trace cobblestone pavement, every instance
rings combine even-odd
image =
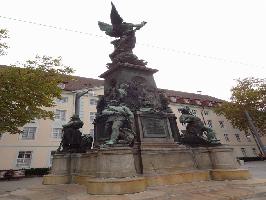
[[[8,181],[0,181],[0,195],[16,190],[21,189],[23,189],[34,186],[41,186],[42,184],[42,177],[33,177],[35,178],[30,178],[16,179]]]
[[[244,181],[209,181],[189,183],[164,186],[150,187],[145,191],[140,193],[124,195],[90,195],[86,193],[86,187],[74,184],[62,185],[41,185],[42,178],[27,178],[15,181],[0,181],[0,200],[178,200],[253,200],[266,200],[266,161],[260,161],[258,162],[250,162],[245,164],[242,168],[248,168],[253,175],[252,179]]]

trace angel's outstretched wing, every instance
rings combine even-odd
[[[116,9],[113,3],[111,2],[112,7],[110,16],[112,25],[116,25],[114,26],[122,24],[123,20]]]
[[[98,24],[101,31],[106,31],[104,32],[108,35],[112,35],[112,31],[113,29],[112,25],[106,24],[108,23],[100,22],[99,20]]]

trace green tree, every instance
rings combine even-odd
[[[252,118],[253,122],[260,134],[266,134],[266,86],[265,79],[254,78],[252,77],[250,78],[246,78],[242,80],[238,79],[237,81],[237,85],[231,89],[232,94],[231,97],[231,101],[222,103],[222,105],[216,108],[215,107],[215,112],[220,115],[221,114],[223,115],[232,123],[233,127],[237,128],[246,132],[250,129],[245,114],[246,110]]]
[[[3,41],[7,38],[9,38],[8,33],[9,32],[5,29],[0,29],[0,56],[3,55],[7,54],[6,53],[6,51],[5,51],[8,47],[8,45]]]
[[[64,82],[71,77],[69,76],[73,71],[70,67],[64,66],[61,62],[61,57],[55,58],[45,56],[41,57],[37,55],[34,60],[29,60],[24,64],[20,66],[16,66],[0,67],[0,132],[16,133],[20,132],[19,128],[34,119],[47,118],[53,119],[54,112],[47,110],[47,107],[53,107],[55,98],[60,98],[62,89],[57,85]]]

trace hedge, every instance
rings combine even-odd
[[[46,175],[48,174],[50,169],[48,168],[32,168],[28,169],[25,169],[25,174],[26,178],[28,176],[41,176]]]

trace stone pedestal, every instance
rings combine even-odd
[[[43,176],[43,184],[49,185],[60,184],[64,184],[71,183],[71,154],[55,154],[53,158],[53,162],[51,170],[51,174]]]
[[[234,169],[238,168],[238,166],[236,158],[233,151],[233,148],[226,146],[223,145],[215,147],[210,147],[208,148],[210,152],[210,156],[212,164],[212,168],[215,169]]]
[[[212,169],[212,163],[210,155],[210,150],[208,148],[204,147],[198,147],[196,148],[192,148],[192,150],[194,157],[196,168],[203,170],[204,169]]]
[[[193,158],[193,154],[191,150],[187,148],[182,146],[178,147],[177,145],[173,146],[169,145],[164,147],[160,144],[160,145],[156,147],[156,144],[152,143],[154,144],[149,145],[145,144],[147,145],[141,147],[141,153],[143,172],[144,175],[159,174],[165,174],[179,172],[183,170],[195,170],[196,168],[195,163]]]
[[[136,173],[132,149],[128,147],[111,147],[113,148],[108,148],[99,150],[97,156],[97,158],[96,177],[103,178],[118,178],[131,177],[136,175]]]
[[[198,169],[236,169],[239,167],[238,166],[235,155],[234,156],[233,148],[223,145],[219,146],[213,147],[200,147],[192,148],[193,153],[196,165]]]
[[[98,151],[96,150],[92,150],[92,151],[82,154],[81,155],[80,160],[79,175],[81,176],[85,176],[96,177],[97,165],[97,159]]]
[[[206,181],[211,179],[216,180],[244,180],[250,178],[249,171],[244,169],[237,169],[236,159],[233,153],[233,149],[227,146],[211,147],[202,147],[192,148],[168,142],[164,143],[152,142],[153,143],[144,142],[143,144],[137,143],[136,148],[122,147],[112,147],[101,149],[91,151],[87,153],[55,154],[51,174],[43,177],[43,184],[55,184],[78,183],[86,186],[89,194],[124,194],[144,191],[147,186],[154,186],[183,183],[199,181]]]
[[[62,175],[69,175],[71,167],[71,154],[67,153],[68,154],[55,154],[53,158],[52,166],[51,170],[51,174]]]

